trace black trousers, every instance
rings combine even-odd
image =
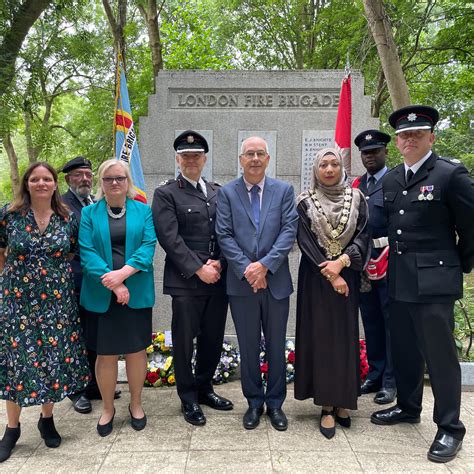
[[[213,391],[212,384],[212,379],[221,356],[228,303],[227,295],[209,295],[207,296],[172,296],[172,325],[173,357],[177,390],[179,397],[183,403],[193,403],[197,401],[199,393],[208,393]],[[195,374],[193,374],[191,365],[195,337],[196,339],[196,363]]]
[[[241,356],[241,378],[242,390],[251,408],[258,408],[265,404],[269,408],[281,408],[287,394],[286,377],[285,344],[289,305],[289,297],[276,301],[268,288],[249,296],[229,296],[232,314],[237,334]],[[268,376],[266,390],[263,386],[260,365],[260,345],[262,331],[265,339],[266,351],[266,359],[268,363]]]
[[[393,360],[398,393],[397,402],[401,409],[412,415],[417,416],[421,413],[425,362],[429,374],[435,402],[434,406],[433,419],[438,426],[438,433],[446,433],[461,441],[465,433],[465,427],[459,419],[461,396],[461,373],[452,332],[454,327],[454,302],[446,303],[410,303],[390,300],[389,305]]]
[[[364,293],[360,293],[360,308],[366,340],[369,369],[367,380],[380,384],[383,388],[395,388],[396,386],[393,367],[389,322],[388,295],[388,283],[385,277],[384,279],[371,281],[372,288],[370,292]]]
[[[70,400],[76,400],[79,396],[83,394],[87,397],[92,396],[96,397],[99,390],[97,383],[95,369],[97,354],[96,352],[88,349],[87,352],[87,356],[89,367],[91,374],[91,379],[88,384],[86,388],[69,396]],[[76,293],[77,297],[77,301],[79,309],[79,315],[82,329],[84,328],[86,313],[85,309],[79,304],[79,293]]]

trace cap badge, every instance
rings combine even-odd
[[[415,122],[417,118],[417,114],[413,113],[410,113],[407,117],[408,121],[413,122],[414,120]]]
[[[368,134],[365,136],[365,140],[372,140],[373,136],[372,138],[372,135]]]
[[[194,143],[194,136],[192,135],[188,135],[186,139],[187,141],[187,143]]]

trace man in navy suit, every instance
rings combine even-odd
[[[354,181],[353,186],[359,188],[363,193],[367,201],[369,209],[369,225],[372,237],[371,259],[368,264],[366,271],[371,286],[370,291],[360,292],[360,307],[365,333],[369,366],[369,372],[366,379],[361,387],[361,394],[376,393],[374,401],[379,404],[393,403],[396,395],[396,387],[391,352],[388,309],[388,284],[386,275],[388,263],[388,224],[383,202],[382,181],[388,170],[386,166],[387,146],[391,139],[389,135],[378,130],[367,130],[362,132],[355,138],[354,143],[360,149],[362,162],[367,171],[364,175]]]
[[[70,209],[74,214],[80,223],[82,208],[94,202],[94,198],[91,193],[92,191],[93,180],[92,163],[87,159],[81,156],[78,156],[67,162],[62,168],[61,172],[65,173],[65,180],[69,187],[68,191],[62,195],[62,200]],[[76,412],[85,414],[91,412],[92,408],[91,399],[101,399],[100,393],[95,376],[95,364],[97,356],[94,351],[88,351],[88,361],[92,377],[86,389],[82,392],[73,394],[69,397],[73,403],[73,407]],[[73,273],[75,288],[75,293],[79,304],[79,299],[82,283],[82,271],[79,254],[78,252],[71,262]],[[85,317],[83,307],[79,305],[79,313],[82,323]],[[115,398],[119,398],[121,391],[116,391]]]
[[[219,245],[228,263],[227,286],[232,315],[236,329],[241,353],[241,377],[243,393],[250,405],[242,420],[246,429],[257,428],[265,403],[273,428],[282,431],[287,429],[287,419],[281,408],[286,396],[285,338],[289,307],[289,297],[293,290],[288,261],[288,255],[296,238],[297,220],[293,187],[289,184],[266,176],[265,172],[270,159],[267,143],[261,137],[250,137],[242,142],[240,160],[244,176],[229,183],[219,190],[218,196],[216,229]],[[259,358],[262,329],[265,340],[268,365],[268,377],[266,391],[262,383]]]

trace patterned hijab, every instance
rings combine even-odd
[[[297,202],[304,200],[306,204],[308,217],[311,223],[311,229],[316,236],[319,244],[325,251],[327,258],[331,259],[341,255],[355,233],[361,200],[361,192],[357,189],[353,189],[349,186],[343,166],[343,160],[339,151],[334,148],[324,148],[317,153],[314,160],[311,190],[304,192],[298,196]],[[333,155],[340,164],[341,176],[339,182],[331,186],[324,185],[319,179],[319,168],[321,160],[328,155]]]

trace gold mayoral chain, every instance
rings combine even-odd
[[[310,191],[311,197],[317,209],[325,218],[332,238],[325,240],[325,248],[328,256],[335,257],[340,255],[343,249],[341,244],[338,239],[343,232],[349,219],[349,214],[353,197],[352,188],[346,187],[344,190],[344,201],[343,208],[339,222],[336,228],[332,226],[325,212],[314,191]]]

